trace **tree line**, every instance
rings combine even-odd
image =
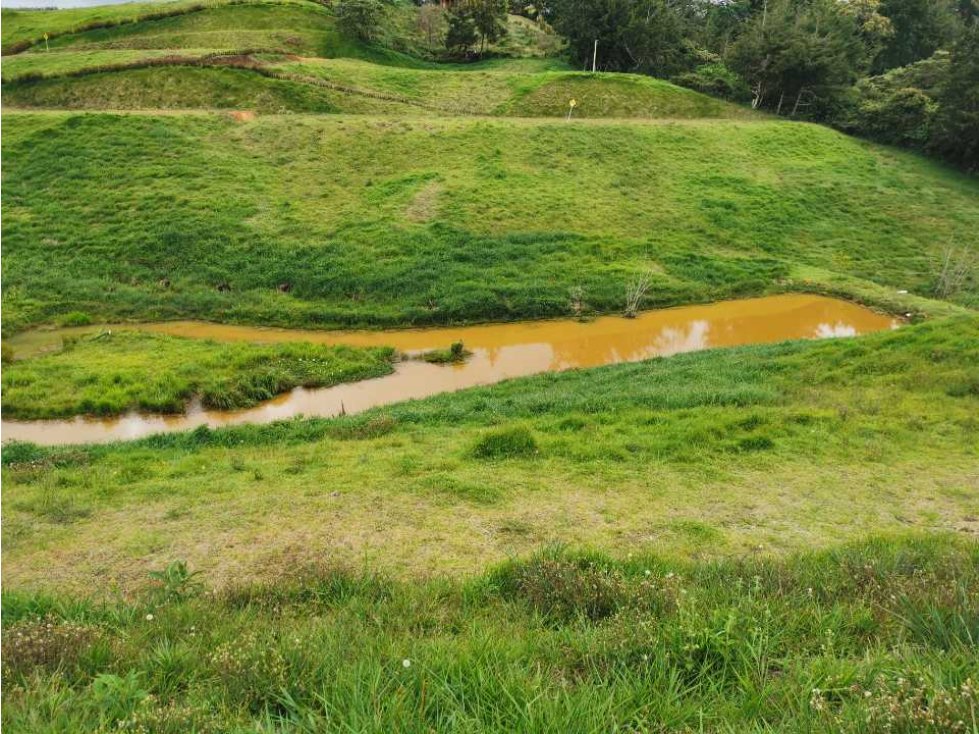
[[[591,69],[595,40],[598,44],[598,70],[650,74],[780,115],[828,123],[847,132],[928,152],[971,170],[979,169],[979,0],[548,0],[535,8],[567,39],[571,61],[584,69]]]
[[[453,0],[444,4],[436,0],[416,0],[415,4],[421,6],[418,18],[419,29],[427,38],[430,52],[437,37],[444,49],[446,55],[458,58],[481,57],[490,45],[502,39],[507,33],[506,19],[510,9],[509,0]],[[395,0],[323,0],[333,6],[341,29],[345,32],[366,42],[376,42],[382,30],[385,4],[395,4]]]

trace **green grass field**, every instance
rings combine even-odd
[[[64,11],[3,11],[3,335],[40,326],[185,318],[298,327],[405,326],[622,312],[627,284],[648,272],[647,308],[797,290],[828,292],[910,317],[901,329],[854,339],[744,347],[520,379],[343,417],[170,433],[126,443],[45,447],[13,442],[3,445],[2,725],[13,733],[426,731],[979,733],[979,277],[967,264],[979,248],[979,182],[936,163],[810,125],[777,120],[646,77],[572,72],[555,54],[562,42],[540,26],[511,16],[509,38],[478,64],[437,64],[410,3],[390,5],[377,43],[368,46],[339,34],[330,9],[311,1],[188,4],[181,1]],[[326,385],[390,372],[391,350],[214,342],[119,331],[73,342],[59,353],[3,363],[4,418],[181,410],[190,399],[221,408],[250,405],[297,385]],[[941,277],[947,252],[962,278]],[[575,120],[564,121],[570,97],[579,101]]]
[[[979,229],[979,184],[920,158],[871,146],[816,126],[771,121],[645,122],[432,119],[343,116],[269,116],[244,123],[223,115],[8,113],[4,141],[4,327],[8,332],[79,310],[98,320],[190,317],[287,325],[394,325],[568,315],[568,289],[580,284],[595,311],[620,311],[625,283],[644,270],[654,271],[647,308],[804,287],[816,271],[930,296],[948,243],[971,246]],[[979,292],[973,279],[953,299],[962,306],[975,306]],[[283,281],[293,285],[288,295],[275,291]]]
[[[259,346],[246,343],[221,343],[131,332],[104,332],[69,342],[64,350],[52,355],[8,364],[3,369],[3,407],[7,418],[51,418],[85,414],[112,415],[134,410],[168,413],[182,413],[191,399],[198,396],[204,407],[226,409],[247,407],[299,386],[320,387],[382,375],[391,372],[392,350],[318,346],[306,343]]]
[[[59,597],[7,593],[4,598],[4,726],[16,731],[291,732],[501,732],[696,731],[787,732],[969,732],[974,730],[979,664],[974,653],[979,624],[979,553],[974,545],[912,538],[853,545],[833,553],[805,554],[778,561],[752,559],[716,564],[683,563],[639,554],[626,561],[556,552],[507,565],[466,582],[405,583],[323,564],[210,595],[175,567],[155,587],[104,607]]]
[[[464,730],[593,731],[617,727],[757,731],[969,731],[976,676],[978,484],[979,321],[964,316],[855,340],[718,351],[517,381],[332,421],[309,421],[163,436],[128,444],[48,449],[16,444],[4,450],[4,724],[15,731],[72,731],[99,726],[154,731]],[[155,581],[149,575],[179,557],[202,575],[188,579],[177,567]]]
[[[116,445],[37,450],[24,446],[4,452],[5,580],[33,586],[90,589],[106,566],[123,589],[141,582],[149,568],[183,557],[217,583],[250,578],[267,564],[325,556],[406,574],[478,572],[491,563],[555,540],[624,554],[639,547],[674,556],[736,555],[759,548],[776,554],[910,528],[976,533],[979,382],[979,320],[966,315],[852,340],[721,350],[605,368],[545,375],[388,407],[347,419],[306,421],[169,435]]]

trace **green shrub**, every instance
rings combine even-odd
[[[448,349],[436,349],[427,351],[417,355],[417,358],[429,363],[436,364],[449,364],[462,362],[473,353],[470,350],[466,350],[462,341],[458,341],[451,344]]]
[[[338,0],[335,5],[335,12],[339,28],[349,36],[368,42],[374,40],[378,33],[384,9],[380,0]]]
[[[580,562],[548,558],[538,558],[526,563],[515,566],[510,573],[504,577],[501,589],[505,597],[523,599],[544,616],[553,622],[568,622],[580,616],[592,621],[598,621],[614,615],[626,602],[630,595],[630,588],[618,570],[602,567],[586,561]]]
[[[972,396],[979,397],[979,371],[975,371],[971,373],[962,374],[951,379],[945,391],[948,396],[959,398]]]
[[[154,583],[153,593],[157,600],[164,602],[178,601],[197,594],[202,590],[203,584],[196,578],[200,572],[191,572],[184,561],[177,560],[172,562],[163,570],[150,572],[149,577]]]
[[[92,324],[92,318],[86,313],[78,311],[74,311],[64,315],[58,319],[58,325],[65,327],[84,326]]]
[[[734,101],[744,103],[749,102],[751,98],[751,93],[747,84],[742,77],[721,62],[701,64],[694,71],[685,73],[675,77],[673,81],[682,86],[704,93]]]
[[[0,450],[0,463],[5,466],[30,463],[40,461],[45,458],[48,454],[46,450],[34,443],[18,441],[11,441],[4,444]]]
[[[476,458],[485,459],[526,457],[536,455],[539,450],[538,445],[531,431],[525,427],[520,426],[491,432],[481,437],[474,447],[472,453]]]
[[[96,676],[92,684],[92,697],[103,721],[108,724],[122,720],[129,716],[144,699],[148,696],[148,692],[142,688],[141,675],[136,671],[132,670],[123,676],[105,673]]]

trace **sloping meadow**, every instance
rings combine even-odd
[[[512,120],[269,117],[243,123],[222,115],[19,113],[7,116],[4,140],[5,329],[17,329],[78,310],[97,320],[190,317],[300,325],[393,325],[554,316],[571,314],[569,289],[580,286],[588,309],[608,312],[624,308],[624,287],[640,273],[650,272],[651,284],[643,308],[784,290],[794,269],[805,266],[924,294],[936,288],[947,242],[972,243],[979,224],[975,182],[922,160],[863,144],[819,127],[779,122],[566,123]],[[976,303],[975,283],[968,282],[950,297],[964,305]]]

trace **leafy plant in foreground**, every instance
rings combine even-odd
[[[181,601],[197,594],[202,590],[203,584],[196,578],[201,572],[191,572],[185,562],[181,560],[174,560],[165,569],[158,571],[152,571],[147,575],[156,583],[155,594],[162,602]]]

